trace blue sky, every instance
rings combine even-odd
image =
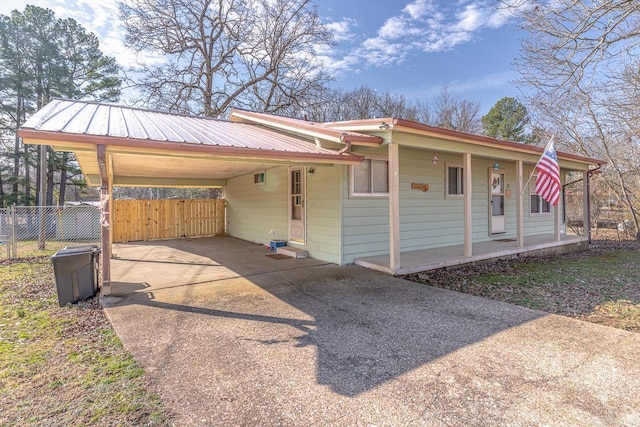
[[[330,52],[326,52],[321,62],[336,76],[336,86],[348,89],[366,85],[378,91],[404,95],[409,98],[428,99],[437,94],[445,84],[463,98],[481,103],[481,114],[485,114],[502,96],[518,96],[517,90],[510,82],[515,76],[512,63],[518,53],[520,35],[513,27],[506,12],[497,8],[498,1],[450,0],[316,0],[320,16],[335,34],[338,45]],[[0,14],[8,14],[13,9],[23,10],[27,3],[53,9],[59,18],[71,17],[99,36],[103,51],[125,66],[136,63],[134,54],[123,47],[124,32],[118,22],[117,0],[1,0]]]

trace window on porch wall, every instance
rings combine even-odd
[[[447,165],[447,174],[446,178],[447,182],[446,185],[447,191],[446,196],[460,196],[464,195],[464,171],[461,165]]]
[[[388,183],[388,161],[384,160],[366,159],[358,165],[352,166],[352,195],[387,195],[389,186]]]
[[[551,213],[551,204],[545,200],[535,193],[535,182],[537,177],[537,173],[533,173],[529,186],[530,194],[530,214],[547,214]]]

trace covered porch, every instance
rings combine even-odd
[[[568,235],[561,235],[560,240],[556,241],[553,234],[524,237],[524,245],[520,247],[517,240],[508,238],[474,243],[472,256],[465,256],[465,246],[461,245],[406,252],[401,252],[400,264],[395,270],[390,267],[390,258],[388,254],[357,259],[354,264],[389,274],[402,275],[457,266],[496,259],[513,258],[549,254],[556,254],[585,249],[588,247],[588,238],[584,236]]]

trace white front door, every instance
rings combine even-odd
[[[504,206],[505,200],[505,194],[504,173],[500,171],[496,171],[492,168],[489,172],[490,205],[489,207],[490,213],[490,234],[503,233],[506,231],[505,226],[505,210]]]
[[[304,167],[291,167],[289,177],[289,240],[293,242],[305,244],[306,236],[306,214],[305,203],[306,189]]]

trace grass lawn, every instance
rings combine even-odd
[[[0,262],[0,426],[29,425],[164,425],[170,423],[170,417],[157,396],[151,392],[143,370],[137,366],[132,358],[123,348],[96,300],[60,308],[57,301],[53,271],[49,257],[41,257]]]
[[[636,242],[624,242],[596,241],[588,251],[560,256],[526,258],[462,267],[455,269],[421,273],[405,276],[409,280],[506,302],[535,309],[636,332],[640,332],[640,245]]]

